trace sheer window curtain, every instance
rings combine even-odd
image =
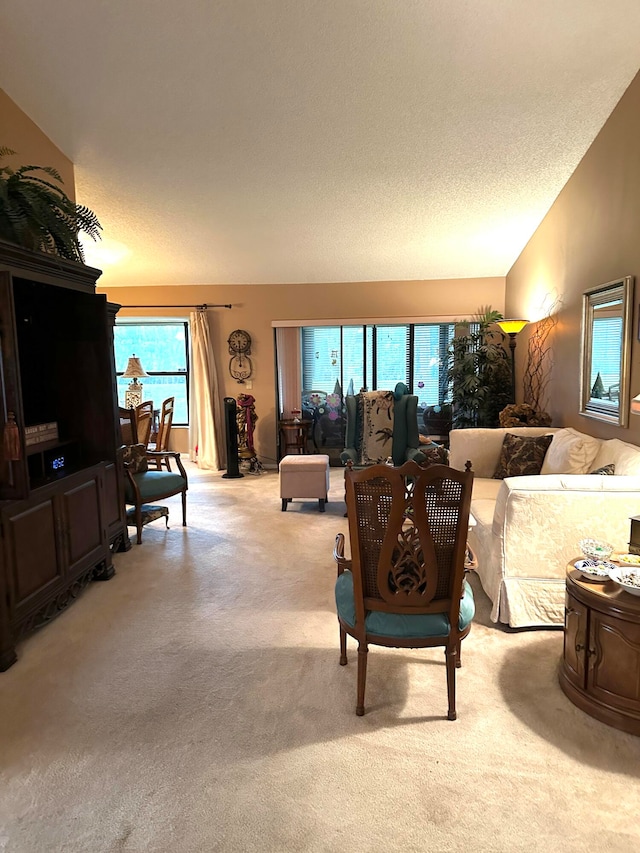
[[[224,424],[215,359],[212,345],[208,314],[205,310],[190,313],[191,364],[190,379],[190,449],[191,459],[197,462],[200,468],[219,470],[226,466],[226,456],[224,440]]]
[[[292,409],[300,409],[302,393],[301,382],[301,350],[300,329],[296,327],[275,327],[278,376],[279,402],[281,414],[285,418],[290,418]]]

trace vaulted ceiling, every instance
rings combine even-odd
[[[104,268],[103,284],[252,283],[393,280],[490,276],[506,274],[640,67],[640,2],[636,0],[189,0],[114,0],[84,3],[72,0],[8,0],[0,6],[0,86],[75,164],[77,198],[97,213],[104,227],[104,241],[88,253],[88,262]]]

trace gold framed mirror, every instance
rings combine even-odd
[[[581,400],[580,411],[583,415],[623,427],[628,426],[629,408],[629,394],[633,299],[633,276],[627,276],[586,291],[583,296],[582,343]]]

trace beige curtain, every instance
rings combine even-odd
[[[211,342],[211,334],[207,310],[201,310],[190,314],[191,348],[190,415],[190,444],[191,458],[202,468],[219,470],[225,467],[224,423],[214,354]]]
[[[301,354],[300,331],[299,327],[276,327],[276,342],[279,400],[280,409],[283,417],[290,418],[292,408],[300,409],[302,392],[301,385]]]

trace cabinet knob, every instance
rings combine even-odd
[[[576,653],[581,651],[586,647],[582,644],[578,643],[575,646]]]

